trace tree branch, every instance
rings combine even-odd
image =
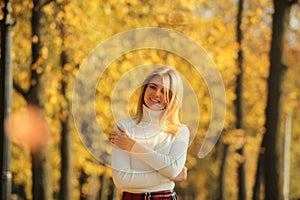
[[[287,1],[289,6],[293,6],[291,5],[295,4],[300,2],[297,0],[289,0]]]
[[[42,3],[39,7],[39,9],[40,9],[52,2],[55,2],[57,0],[46,0],[46,1]]]
[[[13,88],[24,97],[26,96],[27,92],[17,84],[15,83],[17,82],[13,82]]]

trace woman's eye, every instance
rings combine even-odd
[[[157,88],[153,85],[148,86],[152,89],[156,89]]]

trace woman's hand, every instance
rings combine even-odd
[[[121,149],[128,151],[130,151],[135,143],[135,140],[131,139],[124,129],[118,126],[117,127],[119,131],[112,131],[110,138],[112,144]]]
[[[169,179],[172,181],[177,181],[175,182],[184,181],[187,179],[187,167],[184,166],[182,170],[176,177],[172,178]]]

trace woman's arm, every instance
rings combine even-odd
[[[163,154],[148,147],[148,146],[139,143],[130,138],[124,129],[121,129],[122,133],[118,134],[116,133],[112,135],[114,143],[120,148],[130,152],[132,156],[134,156],[148,165],[163,175],[172,178],[176,177],[180,173],[184,166],[186,159],[186,154],[188,145],[189,137],[189,129],[185,126],[181,126],[181,127],[171,147],[169,154]]]
[[[132,169],[130,162],[130,153],[117,147],[117,145],[112,142],[112,164],[113,178],[115,185],[119,188],[139,188],[150,187],[155,186],[162,183],[163,182],[167,182],[169,181],[168,177],[166,177],[162,175],[158,172],[154,170],[143,171],[137,170]],[[119,131],[116,126],[113,132],[114,133],[118,133]],[[123,120],[122,125],[122,127],[126,127],[126,125]],[[118,144],[119,140],[114,141]],[[121,121],[117,123],[120,125]]]
[[[169,154],[163,154],[152,149],[151,149],[145,145],[139,143],[135,143],[132,148],[130,153],[150,166],[154,169],[158,171],[163,175],[172,178],[176,177],[180,173],[184,166],[186,159],[186,155],[188,146],[189,138],[189,129],[185,126],[181,126],[175,139],[171,147]]]
[[[112,156],[112,164],[113,178],[115,185],[119,188],[142,188],[155,186],[164,182],[168,182],[169,178],[162,175],[158,172],[153,170],[154,171],[138,171],[131,168],[130,163],[130,157],[129,153],[123,150],[113,147]]]
[[[174,178],[170,178],[170,182],[171,181],[177,182],[184,181],[187,179],[187,168],[188,167],[184,166],[180,173]]]
[[[172,146],[169,154],[163,154],[153,150],[146,146],[142,144],[136,143],[133,147],[131,151],[131,154],[137,158],[153,168],[155,170],[156,170],[163,175],[169,177],[169,178],[173,178],[177,176],[183,168],[186,160],[186,154],[187,144],[186,144],[182,142],[177,142],[175,141]]]

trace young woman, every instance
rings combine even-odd
[[[183,94],[183,88],[182,81],[179,74],[175,69],[167,67],[163,67],[155,70],[147,76],[142,86],[136,113],[135,117],[126,119],[119,120],[111,134],[111,142],[113,146],[112,158],[113,180],[117,188],[122,190],[122,200],[155,199],[177,199],[174,189],[175,185],[174,181],[186,180],[186,168],[184,167],[189,140],[189,131],[186,125],[181,124],[178,116]]]

